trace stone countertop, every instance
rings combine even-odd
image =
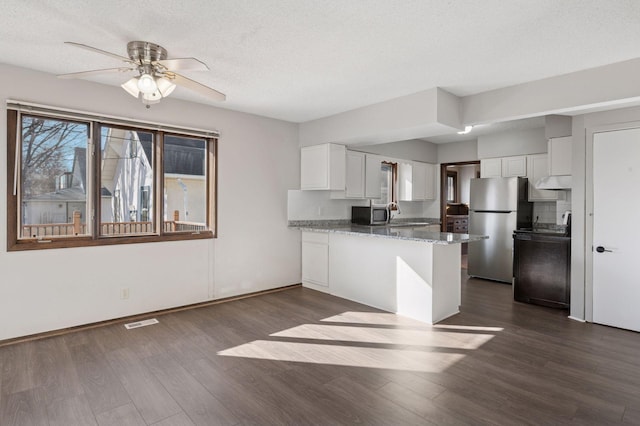
[[[425,242],[435,244],[456,244],[465,243],[487,239],[487,236],[451,233],[434,232],[426,230],[424,226],[420,226],[412,227],[400,224],[399,226],[393,224],[380,226],[370,226],[350,224],[310,224],[290,224],[289,227],[293,229],[298,229],[302,231],[317,232],[327,232],[367,237],[399,239]]]

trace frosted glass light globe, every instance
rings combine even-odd
[[[141,92],[145,94],[150,94],[155,92],[158,88],[155,79],[151,75],[147,74],[143,74],[138,81],[138,87]]]

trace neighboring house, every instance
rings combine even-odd
[[[153,169],[141,142],[137,132],[114,128],[109,128],[102,138],[101,183],[112,195],[109,205],[103,202],[101,206],[101,222],[146,222],[151,220],[153,210],[152,199]]]
[[[73,219],[73,212],[78,210],[81,214],[81,222],[85,223],[86,199],[86,148],[75,148],[72,170],[61,175],[56,179],[56,191],[34,196],[24,200],[22,205],[23,223],[34,225],[71,223]],[[103,187],[101,193],[103,200],[109,200],[111,196],[110,192]]]
[[[111,128],[102,136],[101,197],[101,223],[144,222],[152,221],[153,201],[152,141],[149,134]],[[182,221],[206,224],[206,184],[204,176],[205,160],[205,150],[197,146],[197,141],[182,140],[176,141],[169,138],[165,141],[164,221],[173,221],[176,216]],[[23,223],[31,225],[72,223],[74,211],[81,211],[81,221],[85,223],[86,197],[86,148],[75,148],[72,170],[61,175],[56,182],[56,191],[32,197],[23,202]]]
[[[188,222],[206,224],[206,192],[205,169],[206,165],[205,156],[206,151],[202,145],[201,141],[180,139],[179,142],[167,136],[164,143],[164,204],[165,220],[173,220],[174,212],[179,212],[179,220]]]

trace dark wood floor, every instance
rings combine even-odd
[[[301,288],[158,317],[160,324],[128,331],[120,324],[0,348],[0,425],[164,425],[360,424],[389,425],[420,424],[456,425],[467,424],[539,425],[640,423],[640,334],[567,320],[566,312],[512,302],[510,286],[474,279],[464,282],[462,313],[431,327],[324,294]]]

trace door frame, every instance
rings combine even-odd
[[[631,121],[633,122],[619,123],[591,127],[586,129],[585,178],[585,208],[584,229],[585,233],[584,256],[584,267],[585,287],[584,296],[585,320],[589,322],[593,322],[593,221],[594,199],[593,193],[594,189],[594,180],[593,176],[594,172],[593,154],[594,150],[594,138],[595,134],[616,131],[635,129],[640,128],[640,121]]]
[[[441,232],[446,232],[446,211],[447,201],[445,195],[447,192],[447,166],[480,165],[480,160],[476,160],[472,161],[457,162],[447,163],[441,163],[440,168],[440,206],[441,228]]]

